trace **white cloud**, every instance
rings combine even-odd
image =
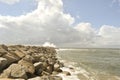
[[[82,22],[80,23],[75,26],[73,26],[74,20],[75,22],[74,17],[70,17],[72,16],[63,12],[63,5],[62,0],[37,0],[38,2],[38,8],[30,13],[25,14],[27,15],[22,15],[17,17],[7,16],[0,16],[0,43],[15,44],[37,44],[37,45],[41,44],[41,45],[45,42],[50,42],[55,44],[58,46],[62,46],[81,47],[100,47],[107,46],[116,47],[116,45],[120,47],[120,39],[119,35],[120,33],[120,29],[116,27],[105,25],[100,28],[101,29],[96,31],[93,27],[92,29],[92,23]]]
[[[20,1],[21,0],[0,0],[0,2],[2,2],[8,4],[14,4]]]
[[[56,43],[61,43],[67,41],[66,39],[70,40],[65,36],[68,35],[68,37],[71,37],[70,33],[71,34],[75,32],[70,26],[74,21],[74,17],[73,19],[69,14],[64,14],[62,9],[63,9],[62,1],[60,0],[55,1],[53,0],[40,0],[38,3],[38,8],[32,12],[25,15],[22,15],[18,17],[4,16],[0,16],[0,24],[1,24],[8,28],[1,31],[5,34],[0,35],[3,38],[0,38],[0,42],[9,43],[21,43],[38,44],[38,43],[40,44],[47,41],[52,41]],[[57,39],[59,40],[56,40]]]
[[[100,41],[101,39],[101,43],[102,43],[107,46],[117,46],[118,47],[119,46],[120,48],[120,28],[118,27],[111,26],[107,25],[103,25],[100,29],[99,34],[101,37]]]
[[[90,23],[82,22],[78,24],[77,25],[75,28],[77,30],[81,32],[83,32],[87,34],[94,34],[95,32],[95,30],[93,29],[91,24]]]

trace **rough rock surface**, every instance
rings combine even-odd
[[[4,69],[8,62],[6,58],[4,58],[0,57],[0,71],[1,73],[2,69]]]
[[[55,76],[59,73],[63,71],[60,68],[62,63],[60,63],[56,56],[56,52],[54,48],[50,47],[46,47],[32,46],[15,45],[9,46],[4,45],[0,45],[0,79],[18,79],[39,80],[37,79],[42,80],[61,80],[63,79],[59,76]]]

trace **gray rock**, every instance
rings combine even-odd
[[[0,73],[4,68],[8,67],[6,66],[8,62],[6,58],[4,58],[0,57]]]

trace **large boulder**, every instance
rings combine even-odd
[[[26,72],[30,74],[34,74],[35,70],[35,68],[33,64],[32,63],[25,60],[21,60],[17,63],[23,66]]]
[[[0,78],[15,78],[13,79],[20,78],[27,79],[27,76],[23,66],[18,64],[11,64],[13,65],[9,65],[11,66],[9,67],[5,70],[4,71],[0,76]]]
[[[11,71],[11,77],[16,78],[20,78],[27,79],[27,76],[26,71],[25,71],[23,66],[18,64],[13,64],[15,65],[11,65],[12,70]]]
[[[17,62],[21,59],[13,52],[8,52],[8,53],[2,56],[2,57],[7,59],[8,61],[7,65],[8,64],[9,65],[15,62]]]

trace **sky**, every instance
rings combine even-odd
[[[119,5],[120,0],[116,1],[118,0],[63,0],[64,4],[64,6],[65,12],[69,13],[76,18],[76,22],[78,23],[82,21],[87,22],[89,22],[93,24],[95,26],[93,27],[98,27],[98,29],[101,25],[105,24],[103,25],[109,25],[118,26],[116,27],[120,26],[120,3]]]
[[[95,47],[106,48],[120,48],[120,0],[0,0],[0,44],[24,44],[37,45],[41,45],[45,43],[46,42],[53,44],[59,47],[84,47],[82,48],[88,47],[92,47],[97,48]]]

